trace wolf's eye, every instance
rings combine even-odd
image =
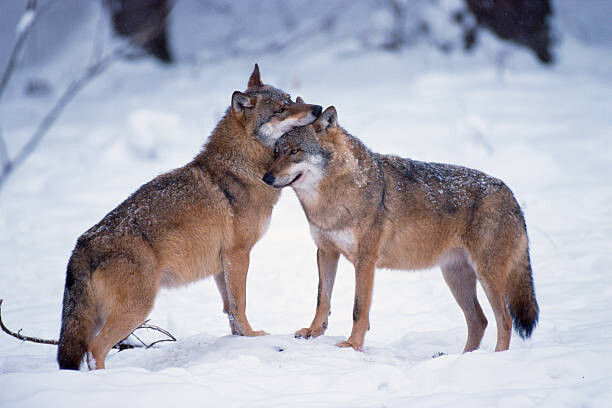
[[[286,108],[282,107],[280,108],[273,113],[278,114],[285,112],[284,111],[286,110],[284,109]]]
[[[297,154],[298,150],[296,149],[291,149],[290,154],[293,155]]]

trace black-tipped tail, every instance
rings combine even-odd
[[[531,266],[528,252],[524,256],[524,261],[514,269],[512,275],[508,277],[509,281],[507,296],[508,308],[513,321],[514,328],[520,337],[523,339],[529,338],[537,325],[539,318],[539,307],[536,299]]]
[[[88,344],[94,325],[95,313],[90,286],[90,274],[88,269],[85,273],[75,273],[74,269],[69,263],[67,274],[63,301],[62,322],[59,341],[57,358],[60,369],[66,369],[79,370],[82,361],[87,351]]]

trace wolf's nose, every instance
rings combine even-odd
[[[312,112],[314,116],[319,117],[322,111],[322,106],[318,105],[315,105],[313,108]]]
[[[264,175],[263,180],[266,184],[271,185],[272,185],[275,179],[275,177],[269,172]]]

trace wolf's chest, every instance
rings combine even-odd
[[[357,246],[354,234],[351,230],[347,229],[326,230],[311,224],[310,227],[311,235],[319,247],[326,247],[333,246],[340,252],[350,259],[355,251]]]

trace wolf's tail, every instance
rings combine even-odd
[[[96,313],[91,284],[91,272],[89,266],[80,267],[72,258],[68,265],[63,301],[62,321],[59,341],[57,358],[60,369],[67,369],[78,370],[87,351],[88,343],[94,329]]]
[[[538,322],[539,316],[539,307],[536,299],[531,266],[528,248],[526,248],[524,254],[521,259],[513,269],[508,279],[508,283],[506,291],[506,297],[509,311],[513,321],[514,328],[521,338],[525,339],[530,337]]]

